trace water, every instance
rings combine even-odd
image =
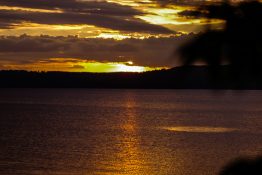
[[[241,92],[233,91],[213,92],[197,90],[103,90],[69,89],[0,89],[0,174],[7,175],[87,175],[91,174],[106,175],[206,175],[217,174],[221,167],[234,158],[241,156],[254,156],[261,155],[262,151],[262,91],[247,91]]]

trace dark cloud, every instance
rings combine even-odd
[[[179,16],[181,16],[189,18],[196,18],[208,16],[207,15],[206,13],[199,10],[185,10],[183,11],[178,13]]]
[[[6,20],[0,17],[0,29],[11,29],[15,27],[17,25],[15,23],[19,21]]]
[[[11,27],[17,22],[30,22],[34,23],[43,24],[55,25],[59,24],[63,25],[67,24],[76,25],[86,24],[93,25],[106,28],[117,30],[133,32],[158,33],[175,33],[163,27],[146,23],[142,20],[130,18],[125,18],[125,19],[112,16],[107,16],[94,14],[68,13],[49,13],[33,12],[29,12],[17,10],[0,10],[0,19],[10,19],[10,25],[5,27]]]
[[[188,6],[197,7],[203,5],[211,5],[225,3],[225,2],[234,3],[244,2],[257,1],[255,0],[153,0],[156,2],[161,5],[169,5],[171,4],[181,6]]]
[[[171,5],[185,6],[198,7],[204,5],[212,5],[216,4],[216,5],[226,2],[232,3],[245,2],[249,2],[254,0],[153,0],[157,3],[164,6],[167,5],[173,4]]]
[[[0,37],[0,59],[1,62],[6,61],[17,63],[35,61],[51,58],[78,58],[99,61],[126,61],[131,60],[140,65],[155,66],[171,66],[172,64],[170,57],[172,56],[174,49],[187,39],[191,38],[194,35],[183,35],[179,37],[161,38],[150,38],[142,40],[138,39],[127,39],[119,41],[111,39],[91,38],[87,39],[74,37],[73,36],[65,37],[37,36],[30,36],[24,35],[19,37],[13,36],[4,36]]]
[[[0,28],[11,28],[20,23],[24,22],[39,23],[37,24],[62,25],[66,24],[73,25],[84,24],[107,28],[117,30],[131,32],[158,33],[174,33],[174,32],[164,27],[147,23],[145,21],[135,18],[134,16],[142,13],[130,7],[111,3],[96,1],[88,1],[66,0],[17,0],[13,1],[5,0],[0,0],[0,5],[3,5],[11,7],[20,7],[40,9],[49,10],[61,10],[63,13],[48,12],[50,13],[42,12],[36,12],[21,10],[0,10]]]
[[[1,47],[0,48],[0,52],[33,52],[31,53],[40,52],[45,52],[65,50],[69,48],[69,45],[65,42],[59,42],[59,40],[54,40],[50,38],[41,37],[37,39],[36,39],[33,37],[29,37],[25,35],[18,37],[1,37],[0,39],[0,43]]]
[[[142,14],[143,13],[127,6],[120,5],[113,3],[109,3],[105,1],[98,1],[92,0],[87,1],[71,0],[11,0],[13,1],[7,0],[0,0],[0,4],[3,5],[13,7],[34,8],[34,9],[55,10],[60,10],[66,12],[78,12],[85,13],[100,14],[105,15],[107,14],[117,16],[126,16]]]
[[[252,4],[252,3],[256,5],[256,8],[253,9],[256,10],[258,9],[255,9],[261,7],[259,6],[260,2],[257,0],[240,0],[236,1],[230,0],[232,1],[223,0],[225,1],[219,0],[221,1],[213,1],[212,3],[206,4],[198,5],[198,8],[193,9],[189,10],[185,10],[179,13],[178,14],[178,15],[189,18],[202,18],[200,17],[209,18],[227,20],[229,16],[232,11],[236,10],[236,15],[241,14],[239,17],[242,15],[243,16],[246,10],[245,9],[241,9],[241,6],[245,6],[245,4]],[[259,16],[261,14],[259,13],[255,14]],[[231,3],[235,2],[234,3],[234,4]]]
[[[211,2],[213,1],[201,0],[153,0],[156,2],[161,5],[165,5],[172,4],[183,6],[199,6],[200,4],[209,3],[213,3]],[[213,2],[217,2],[218,0],[214,1]]]

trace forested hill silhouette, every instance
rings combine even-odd
[[[262,81],[254,83],[248,79],[240,86],[231,83],[231,79],[226,76],[228,71],[232,68],[228,66],[221,66],[219,69],[221,73],[219,79],[215,79],[217,83],[214,83],[209,75],[209,68],[206,66],[184,66],[186,67],[181,67],[165,70],[156,71],[140,73],[80,73],[58,72],[39,72],[17,71],[0,71],[0,87],[3,88],[135,88],[158,89],[262,89]]]
[[[203,16],[209,19],[217,19],[224,20],[225,24],[224,29],[217,30],[213,29],[208,25],[206,31],[201,34],[189,43],[181,47],[180,52],[183,64],[186,65],[190,65],[198,61],[203,61],[208,65],[214,76],[219,75],[219,66],[225,64],[230,65],[230,71],[227,72],[229,77],[231,77],[232,81],[238,85],[244,83],[245,85],[247,79],[254,82],[260,82],[262,75],[262,3],[258,1],[250,0],[238,3],[226,0],[222,3],[213,5],[200,6],[198,10],[194,11],[187,11],[180,14],[192,18],[199,16]]]

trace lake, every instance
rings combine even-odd
[[[217,91],[195,90],[124,90],[114,89],[110,90],[102,89],[0,89],[0,174],[7,175],[94,175],[189,175],[216,175],[222,167],[230,161],[241,156],[249,156],[254,157],[262,154],[262,91]]]

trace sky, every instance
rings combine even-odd
[[[201,4],[217,3],[217,0],[210,1],[198,0],[84,0],[0,0],[0,70],[56,71],[83,72],[139,72],[170,68],[178,65],[175,58],[174,54],[177,48],[203,30],[208,23],[217,28],[223,26],[223,21],[219,20],[215,20],[211,21],[203,18],[190,18],[184,14],[195,9]]]

